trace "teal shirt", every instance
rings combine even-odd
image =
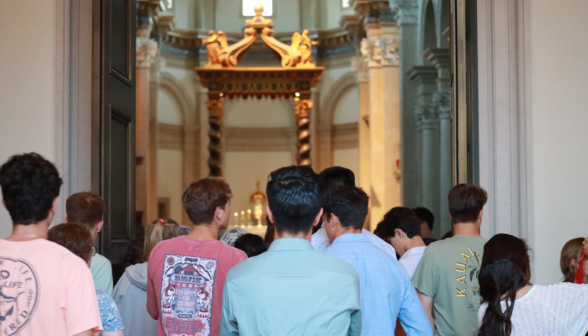
[[[112,295],[113,289],[113,283],[112,266],[110,261],[102,255],[95,253],[91,259],[90,269],[95,285],[96,289],[104,290],[108,295]]]
[[[274,241],[268,251],[256,257],[250,258],[232,268],[226,276],[223,294],[220,336],[238,335],[249,336],[311,336],[359,336],[361,332],[361,309],[359,279],[356,270],[347,263],[326,254],[314,250],[308,240],[293,238],[282,238]]]

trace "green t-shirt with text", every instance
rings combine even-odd
[[[436,331],[434,335],[447,336],[451,335],[466,336],[472,336],[478,328],[477,316],[481,301],[479,293],[478,277],[481,265],[484,245],[487,241],[485,238],[466,235],[457,235],[453,237],[432,243],[427,248],[412,278],[413,286],[424,294],[434,299],[434,307]]]

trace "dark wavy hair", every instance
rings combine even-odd
[[[528,284],[531,278],[529,249],[523,240],[514,236],[506,234],[497,234],[484,245],[484,253],[479,277],[480,293],[482,298],[488,305],[477,336],[510,336],[512,331],[511,317],[513,312],[517,291]],[[506,310],[502,311],[501,302],[504,295],[506,306]]]
[[[62,181],[55,166],[50,162],[37,153],[30,153],[12,156],[9,160],[0,167],[0,185],[4,202],[14,224],[34,224],[47,219],[53,206],[54,199],[58,197]]]

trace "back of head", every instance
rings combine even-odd
[[[411,209],[403,207],[395,207],[388,212],[377,226],[374,232],[376,235],[385,241],[389,241],[390,238],[395,237],[395,230],[397,229],[401,230],[411,239],[420,234],[421,228],[421,220]]]
[[[245,234],[238,238],[234,245],[234,247],[241,250],[245,252],[249,258],[259,255],[267,251],[266,245],[262,237],[254,234]]]
[[[58,172],[54,165],[38,154],[34,153],[13,156],[5,163],[0,168],[0,187],[2,190],[2,196],[13,223],[25,225],[37,223],[46,219],[49,215],[52,208],[55,198],[59,196],[59,192],[62,182]]]
[[[433,213],[429,210],[426,208],[422,207],[418,207],[414,209],[412,209],[416,215],[420,218],[421,222],[426,222],[429,229],[429,230],[433,230],[435,218]]]
[[[363,190],[354,186],[344,185],[337,185],[327,189],[325,193],[323,205],[323,212],[329,221],[332,214],[337,216],[343,228],[352,228],[362,230],[368,211],[369,198]]]
[[[99,195],[89,192],[80,192],[70,196],[66,202],[67,221],[71,223],[83,225],[93,228],[103,219],[104,209],[104,201]]]
[[[473,223],[477,221],[482,210],[487,201],[487,195],[486,191],[477,185],[467,184],[459,184],[451,189],[448,196],[449,210],[453,224],[464,223]]]
[[[517,291],[528,284],[531,276],[530,267],[530,260],[526,243],[522,239],[506,234],[497,234],[485,244],[483,258],[479,276],[480,294],[484,302],[488,302],[488,307],[485,313],[479,332],[479,336],[510,335],[512,330],[511,318]],[[504,294],[506,298],[507,308],[503,313],[501,306],[501,301]]]
[[[233,196],[232,192],[228,183],[222,177],[207,177],[193,183],[187,187],[183,194],[182,199],[183,206],[190,220],[195,224],[209,224],[213,221],[215,212],[218,207],[224,208]]]
[[[93,252],[93,242],[91,234],[86,227],[70,223],[63,223],[55,226],[48,231],[48,240],[58,244],[64,247],[87,262],[91,259]]]
[[[569,282],[573,284],[580,254],[584,246],[583,244],[585,238],[576,238],[567,242],[564,246],[561,251],[560,262],[560,268],[562,273],[564,277],[564,282]]]
[[[125,251],[124,260],[125,268],[129,266],[141,263],[144,249],[145,242],[145,238],[139,238],[130,242]]]
[[[155,246],[160,242],[169,239],[177,237],[182,235],[178,224],[175,220],[168,218],[162,218],[154,221],[146,227],[145,232],[145,242],[142,261],[148,261],[151,253]]]
[[[309,166],[291,166],[278,169],[270,174],[270,179],[267,184],[266,192],[268,199],[268,204],[273,216],[275,226],[278,233],[282,233],[286,232],[291,234],[306,233],[310,232],[314,221],[320,211],[323,194],[323,181]]]
[[[323,180],[326,189],[332,186],[339,186],[344,185],[351,186],[355,186],[355,177],[354,173],[350,169],[338,166],[335,166],[324,169],[319,175]]]

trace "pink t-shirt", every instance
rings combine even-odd
[[[23,242],[0,240],[0,335],[5,336],[15,335],[22,336],[52,336],[75,335],[88,330],[94,330],[94,335],[102,331],[102,325],[93,280],[87,264],[80,258],[61,246],[42,238]]]
[[[219,335],[223,287],[226,275],[230,268],[246,259],[247,255],[242,251],[224,244],[216,240],[199,241],[183,236],[160,242],[151,253],[148,264],[147,299],[147,310],[154,319],[158,317],[158,335],[184,335],[215,336]]]

